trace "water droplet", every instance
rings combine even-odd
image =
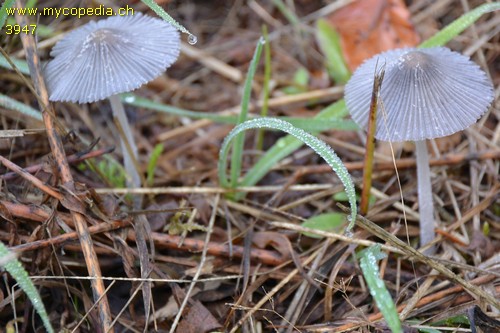
[[[195,35],[191,34],[189,34],[188,37],[188,43],[191,45],[193,45],[197,43],[197,37]]]
[[[125,102],[128,103],[133,103],[135,100],[135,96],[129,95],[131,96],[126,96],[124,99]]]

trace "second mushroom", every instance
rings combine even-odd
[[[416,147],[418,196],[420,219],[420,242],[422,246],[432,241],[435,237],[435,227],[430,168],[426,140],[450,135],[471,126],[487,111],[493,99],[493,86],[484,71],[467,57],[443,47],[425,49],[417,49],[407,48],[388,51],[375,56],[363,63],[355,72],[345,88],[346,105],[354,121],[362,128],[367,128],[372,86],[377,64],[385,67],[385,74],[380,93],[381,104],[377,114],[375,138],[390,142],[413,141]],[[431,248],[427,253],[431,253],[435,250]]]

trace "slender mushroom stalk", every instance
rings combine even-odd
[[[133,161],[138,162],[138,150],[133,137],[133,133],[126,116],[123,105],[118,95],[111,95],[109,99],[113,115],[117,120],[125,137],[120,139],[121,148],[124,159],[124,167],[131,177],[131,185],[134,187],[141,187],[141,178],[138,171],[137,164]],[[127,143],[130,146],[131,153],[127,147]]]
[[[127,186],[141,187],[141,178],[134,162],[138,160],[138,150],[122,104],[117,94],[131,91],[159,76],[176,60],[180,52],[180,37],[178,31],[170,24],[160,19],[138,13],[130,16],[115,16],[99,21],[93,21],[70,32],[54,46],[50,54],[55,58],[46,65],[45,72],[51,101],[67,101],[79,103],[92,103],[109,97],[113,115],[117,119],[127,141],[120,139],[126,173],[131,179]],[[126,147],[130,146],[132,155]]]
[[[434,213],[432,193],[430,168],[427,148],[427,144],[425,140],[415,142],[416,151],[417,171],[418,195],[420,222],[420,244],[427,244],[435,238],[434,223]],[[429,254],[434,253],[435,248],[431,247],[424,253]]]
[[[346,105],[354,121],[362,128],[367,128],[372,84],[377,63],[385,65],[385,73],[380,95],[383,106],[378,113],[375,137],[380,140],[393,142],[414,141],[416,146],[418,194],[420,217],[420,243],[422,247],[435,239],[435,225],[430,172],[426,140],[451,135],[472,125],[486,112],[493,99],[493,86],[483,71],[467,57],[443,47],[425,49],[413,49],[409,48],[386,51],[369,59],[357,69],[345,87]],[[435,249],[431,247],[425,254],[432,254]]]

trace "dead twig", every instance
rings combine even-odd
[[[62,183],[65,189],[72,193],[76,193],[75,186],[71,172],[64,150],[61,139],[57,130],[52,116],[54,111],[50,103],[40,64],[40,59],[36,51],[36,47],[34,36],[30,34],[21,34],[21,38],[27,61],[29,65],[30,72],[40,105],[39,106],[42,111],[42,115],[52,153],[57,164]],[[96,278],[91,281],[94,301],[98,303],[97,308],[103,330],[107,332],[114,332],[111,323],[112,321],[110,307],[105,292],[105,287],[103,281],[99,278],[102,276],[97,256],[93,247],[93,243],[83,214],[69,208],[79,237],[86,263],[89,275]],[[27,16],[16,15],[17,22],[22,26],[28,26]],[[16,0],[16,6],[20,9],[25,7],[20,0]]]
[[[23,169],[14,163],[0,155],[0,162],[6,167],[11,170],[16,174],[20,176],[26,180],[45,193],[59,200],[64,199],[60,192],[54,189],[50,186],[45,184],[40,180]]]
[[[79,163],[88,159],[97,157],[111,153],[114,149],[114,147],[108,147],[93,151],[82,154],[78,153],[68,156],[67,155],[67,159],[68,163],[72,164]],[[36,165],[29,166],[23,169],[26,173],[27,172],[31,174],[35,174],[43,168],[43,164],[34,164]],[[0,180],[9,180],[13,179],[19,175],[15,172],[10,172],[0,176]]]

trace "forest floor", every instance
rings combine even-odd
[[[256,184],[241,186],[239,200],[234,200],[235,193],[221,187],[218,175],[219,151],[224,138],[236,124],[213,118],[240,114],[245,79],[264,24],[269,31],[270,69],[268,116],[311,118],[343,98],[344,82],[335,81],[317,37],[319,18],[343,32],[340,45],[350,71],[367,58],[386,49],[419,44],[468,11],[484,3],[476,0],[402,1],[390,0],[364,1],[366,8],[346,7],[350,1],[201,1],[158,1],[167,12],[199,39],[195,45],[188,44],[185,33],[180,57],[163,75],[133,92],[137,96],[123,99],[139,150],[138,166],[146,179],[142,189],[125,188],[126,175],[119,166],[123,159],[108,100],[89,104],[53,103],[57,129],[68,157],[73,185],[68,189],[60,158],[52,156],[45,121],[19,112],[0,99],[1,130],[21,130],[22,136],[0,138],[0,156],[34,175],[28,178],[5,163],[0,169],[0,241],[19,253],[19,258],[37,286],[56,332],[103,332],[104,307],[94,307],[95,284],[90,284],[88,271],[98,262],[107,291],[101,291],[109,306],[115,332],[345,332],[386,332],[388,327],[368,287],[359,265],[359,251],[378,242],[386,256],[378,262],[380,275],[397,308],[405,332],[469,332],[477,327],[485,332],[500,332],[500,309],[476,293],[476,289],[500,300],[500,205],[499,201],[500,117],[500,17],[498,13],[486,14],[445,46],[471,57],[493,80],[495,99],[489,111],[472,127],[455,135],[429,141],[437,236],[434,256],[419,257],[397,243],[391,235],[418,249],[419,215],[414,145],[376,142],[371,207],[364,217],[389,233],[381,235],[355,225],[352,237],[343,236],[347,216],[337,203],[347,206],[342,182],[309,147],[302,146],[275,164]],[[43,326],[30,304],[8,275],[0,272],[0,332],[43,332]],[[331,146],[346,166],[360,194],[362,182],[366,132],[339,128],[321,131],[317,136]],[[38,53],[42,61],[50,60],[50,50],[63,33],[91,21],[95,17],[40,17],[38,23],[48,29],[38,37]],[[35,96],[29,89],[30,76],[0,67],[0,94],[39,110]],[[266,130],[260,143],[258,131],[246,131],[241,177],[245,176],[257,162],[285,133]],[[264,50],[253,81],[249,113],[258,117],[263,107],[266,50]],[[92,249],[99,259],[86,261],[76,232],[80,217],[91,229]],[[26,60],[20,37],[1,33],[0,45],[11,58]],[[105,6],[131,6],[137,11],[157,16],[140,1],[110,1]],[[91,6],[90,2],[46,0],[44,6]],[[332,220],[337,221],[321,236],[303,230]],[[142,197],[142,207],[133,210],[133,197]],[[158,104],[182,109],[159,111]],[[466,280],[478,289],[466,287],[455,278]],[[197,111],[193,117],[181,110]],[[350,119],[344,108],[341,119]],[[443,265],[451,275],[439,270]],[[145,99],[153,104],[139,104]]]

